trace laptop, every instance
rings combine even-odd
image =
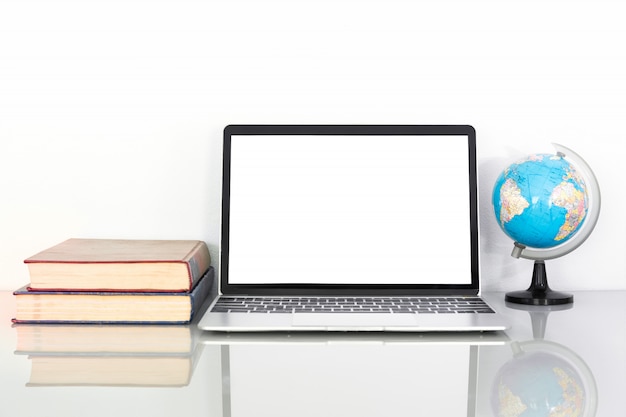
[[[217,331],[497,331],[508,327],[503,318],[479,298],[478,218],[475,129],[467,125],[231,125],[224,128],[222,210],[219,291],[198,324],[201,329]]]

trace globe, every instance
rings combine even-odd
[[[496,181],[493,192],[493,205],[498,223],[504,232],[517,243],[536,248],[550,248],[566,242],[577,232],[585,221],[588,209],[588,195],[585,182],[573,165],[561,155],[535,154],[511,165],[502,172]]]
[[[554,292],[548,287],[545,266],[545,260],[564,256],[577,248],[589,237],[598,219],[600,207],[600,192],[596,177],[584,159],[571,150],[561,145],[553,144],[558,152],[554,154],[540,153],[530,155],[504,169],[495,182],[492,196],[492,200],[495,217],[502,231],[514,241],[513,257],[531,259],[535,261],[531,286],[526,290],[506,294],[505,299],[510,302],[533,305],[553,305],[573,302],[573,296],[563,293]]]

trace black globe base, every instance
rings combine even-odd
[[[537,260],[534,264],[533,273],[531,284],[527,290],[510,292],[506,293],[505,297],[505,301],[520,304],[540,306],[557,305],[573,303],[573,295],[566,293],[551,290],[548,285],[545,266],[545,262]]]
[[[549,290],[534,291],[536,290],[529,290],[509,292],[505,296],[505,301],[520,304],[540,306],[559,305],[573,303],[573,295],[566,293]]]

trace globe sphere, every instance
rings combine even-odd
[[[550,248],[563,244],[575,235],[586,219],[589,207],[588,192],[583,178],[572,164],[560,154],[534,154],[510,165],[499,176],[494,185],[492,200],[495,216],[501,229],[514,241],[523,245],[539,249]]]

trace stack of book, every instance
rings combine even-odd
[[[43,251],[25,260],[30,274],[30,283],[14,292],[16,299],[16,315],[13,322],[21,323],[189,323],[207,297],[214,280],[214,271],[210,264],[210,257],[206,242],[190,240],[125,240],[103,239],[70,239]]]

